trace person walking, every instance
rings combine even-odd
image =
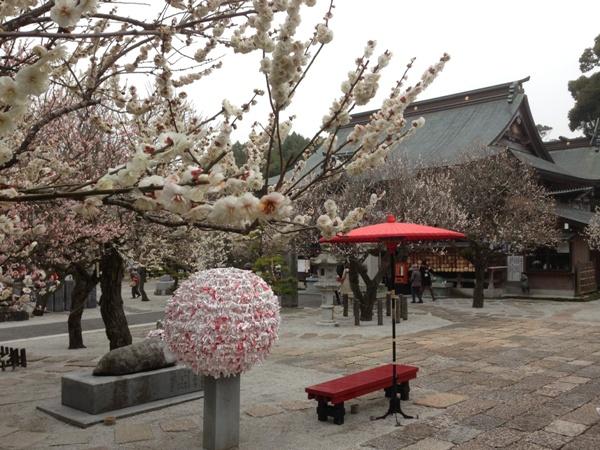
[[[423,303],[422,298],[422,278],[419,266],[417,264],[413,264],[412,269],[410,281],[411,290],[412,298],[412,303],[416,303],[416,298],[419,298],[419,303]]]
[[[427,289],[432,297],[432,301],[436,301],[432,288],[432,272],[428,265],[426,260],[423,260],[420,267],[420,271],[422,280],[422,293],[423,295]]]
[[[348,264],[344,265],[344,269],[340,278],[340,287],[339,291],[341,295],[344,306],[348,304],[348,300],[352,293],[349,276],[349,269]]]
[[[133,269],[130,273],[130,283],[132,295],[132,299],[134,299],[141,295],[139,291],[139,287],[140,279],[139,274],[134,270]]]
[[[524,294],[525,294],[529,295],[530,291],[529,285],[529,281],[528,277],[525,272],[521,272],[520,281],[522,292]]]

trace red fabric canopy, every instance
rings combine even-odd
[[[420,241],[455,240],[464,239],[465,235],[461,233],[449,230],[423,225],[408,223],[402,223],[396,222],[395,216],[389,215],[386,222],[379,224],[366,226],[355,229],[345,234],[336,236],[330,239],[321,238],[319,242],[324,243],[340,244],[347,243],[358,243],[381,242],[387,241],[391,242],[414,241]]]

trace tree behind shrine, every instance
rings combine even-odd
[[[576,80],[569,81],[568,88],[575,101],[575,106],[568,112],[569,126],[572,131],[581,129],[588,138],[592,136],[596,127],[596,123],[600,118],[600,72],[596,72],[588,76],[582,75]],[[595,38],[593,47],[586,48],[579,59],[581,72],[585,74],[594,70],[600,67],[600,34]]]
[[[511,153],[503,151],[495,155],[485,148],[479,148],[467,156],[467,160],[451,169],[454,180],[452,184],[455,206],[466,213],[466,221],[458,230],[464,233],[471,245],[465,255],[475,268],[475,284],[473,296],[473,308],[481,308],[484,304],[485,272],[495,256],[513,253],[521,253],[535,247],[554,244],[558,237],[554,204],[547,192],[537,181],[532,169],[526,166]]]

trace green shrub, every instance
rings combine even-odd
[[[264,256],[257,259],[253,265],[253,271],[264,279],[269,284],[276,295],[296,294],[297,288],[297,278],[290,273],[290,270],[284,259],[278,255],[273,255],[271,256]]]

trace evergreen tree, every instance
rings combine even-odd
[[[310,140],[295,132],[291,132],[284,141],[282,145],[282,156],[284,162],[291,157],[296,156],[303,151]],[[245,145],[237,141],[232,146],[233,153],[237,164],[240,165],[244,164],[246,156]],[[278,152],[273,152],[271,159],[268,176],[271,177],[279,174],[281,170],[280,159]]]
[[[600,72],[596,72],[588,76],[582,75],[578,79],[570,81],[568,85],[568,89],[575,100],[575,105],[569,112],[569,126],[571,130],[581,129],[586,136],[590,137],[593,133],[596,122],[600,117]],[[595,39],[593,47],[585,49],[579,60],[581,73],[586,73],[600,67],[600,34]]]

